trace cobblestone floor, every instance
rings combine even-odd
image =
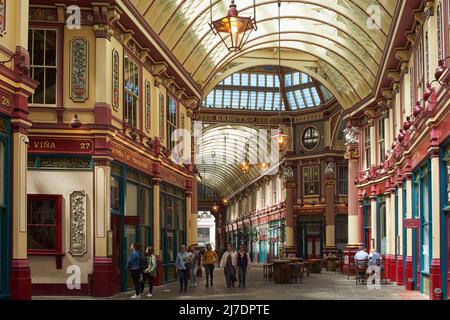
[[[427,297],[417,292],[411,292],[405,291],[403,287],[397,287],[394,283],[383,284],[380,290],[370,290],[364,285],[355,286],[355,279],[351,276],[349,281],[346,276],[325,271],[320,274],[313,274],[308,278],[304,278],[303,283],[284,285],[278,285],[271,282],[264,282],[262,279],[262,268],[259,266],[253,266],[249,271],[246,289],[234,288],[227,289],[226,287],[222,269],[215,269],[215,276],[214,287],[205,288],[203,276],[198,279],[198,287],[194,288],[189,287],[187,293],[180,294],[178,282],[167,283],[161,286],[154,288],[154,296],[150,298],[143,298],[141,299],[164,300],[169,300],[173,299],[182,300],[293,300],[427,300]],[[133,294],[131,292],[122,293],[108,299],[122,300],[127,299]],[[95,299],[90,297],[58,297],[58,299]],[[34,297],[34,299],[54,299],[54,297]]]

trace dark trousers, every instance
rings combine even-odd
[[[224,273],[225,275],[227,288],[234,287],[235,281],[235,271],[234,267],[230,267],[229,271],[227,267],[224,269]]]
[[[141,294],[143,294],[145,286],[145,284],[148,280],[149,289],[149,293],[152,294],[153,290],[153,284],[154,276],[149,273],[143,273],[141,284]]]
[[[211,285],[213,284],[214,266],[214,264],[209,264],[204,266],[205,267],[206,279],[206,284],[209,284],[209,278],[210,280]]]
[[[238,273],[239,285],[241,285],[241,284],[245,287],[247,271],[247,266],[238,266]]]
[[[188,280],[189,274],[189,270],[178,270],[179,276],[180,288],[180,292],[183,288],[184,285],[185,292],[187,289]]]
[[[131,275],[133,282],[133,283],[135,287],[135,291],[136,295],[140,295],[140,280],[141,270],[139,269],[135,270],[131,270]]]

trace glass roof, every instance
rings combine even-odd
[[[281,2],[281,45],[283,56],[300,64],[304,61],[307,53],[310,69],[302,71],[321,81],[335,96],[344,108],[349,107],[370,94],[373,88],[397,6],[398,0],[286,0]],[[256,0],[256,17],[258,29],[252,32],[241,52],[229,52],[218,35],[214,35],[209,26],[211,8],[213,21],[227,15],[230,0],[130,0],[142,15],[148,24],[159,36],[197,83],[205,88],[218,76],[220,82],[228,76],[226,70],[237,68],[236,72],[252,66],[253,56],[257,53],[267,58],[274,58],[274,48],[278,48],[278,9],[276,0]],[[235,0],[240,16],[254,16],[253,0]]]
[[[303,72],[283,69],[283,85],[280,89],[280,84],[279,73],[275,71],[278,67],[268,66],[255,69],[249,69],[235,73],[229,76],[222,81],[211,91],[203,102],[203,108],[208,109],[230,109],[264,111],[279,111],[281,105],[281,110],[285,111],[289,110],[293,111],[308,108],[318,107],[334,98],[328,89]],[[288,108],[284,105],[286,100]],[[280,97],[280,90],[282,94]]]

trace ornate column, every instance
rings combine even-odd
[[[95,48],[96,52],[95,57],[95,72],[97,81],[95,87],[95,103],[94,114],[95,124],[107,125],[111,124],[112,114],[111,108],[112,102],[112,59],[113,57],[111,41],[111,36],[113,35],[112,24],[119,18],[119,14],[113,10],[108,10],[109,3],[96,3],[93,5],[94,19],[94,23],[93,27],[96,39],[95,44]]]
[[[403,192],[403,175],[399,168],[399,172],[397,174],[397,178],[398,206],[397,210],[398,216],[398,236],[397,240],[398,244],[398,251],[396,271],[396,280],[397,285],[404,285],[404,263],[403,254],[404,250],[403,235],[404,231],[403,226],[403,209],[404,205]]]
[[[285,228],[286,244],[285,242],[286,250],[286,255],[295,255],[296,257],[297,249],[296,251],[295,234],[294,203],[296,197],[295,194],[296,183],[294,181],[294,175],[292,167],[287,166],[283,170],[283,174],[286,191],[285,207],[286,215],[286,224]]]
[[[398,240],[396,236],[396,229],[395,227],[397,222],[396,220],[396,191],[395,184],[390,183],[390,194],[391,220],[390,220],[392,224],[391,229],[391,252],[390,275],[390,280],[395,283],[397,280],[396,263],[399,255],[397,242]]]
[[[377,236],[377,228],[378,230],[377,221],[377,195],[373,193],[370,197],[371,209],[371,237],[370,241],[371,241],[370,247],[378,252],[380,251],[377,244],[378,241]]]
[[[359,224],[358,211],[358,195],[355,183],[358,174],[359,148],[358,150],[359,133],[359,129],[350,125],[345,130],[347,151],[344,158],[348,160],[348,244],[344,251],[345,257],[343,272],[346,274],[354,274],[355,270],[350,269],[349,262],[350,258],[352,258],[358,250],[361,245],[359,237],[359,231],[361,227]]]
[[[335,205],[336,183],[336,166],[334,162],[334,159],[330,159],[330,161],[326,163],[325,168],[324,174],[325,178],[325,192],[326,212],[325,216],[326,226],[326,239],[325,243],[324,254],[328,255],[337,253],[336,243],[335,238]]]
[[[441,237],[441,211],[440,206],[441,202],[440,193],[440,160],[439,137],[439,133],[434,129],[432,129],[431,136],[431,145],[429,150],[429,154],[431,158],[431,176],[432,200],[431,205],[432,237],[433,241],[432,252],[432,259],[430,267],[430,276],[429,295],[430,299],[435,300],[436,295],[434,293],[436,289],[442,289],[441,255],[439,240]],[[448,168],[450,168],[450,159],[445,159]]]
[[[385,268],[385,274],[387,279],[391,279],[391,264],[394,251],[391,251],[394,247],[391,242],[394,241],[394,236],[393,238],[392,232],[394,228],[394,218],[393,220],[394,215],[391,209],[391,199],[390,184],[388,180],[385,185],[385,191],[384,193],[386,201],[386,207],[385,205],[386,215],[386,219],[385,223],[386,225],[386,245]]]
[[[31,272],[27,255],[27,159],[27,133],[31,123],[23,119],[14,119],[12,123],[13,131],[12,148],[14,163],[12,167],[12,224],[12,233],[11,237],[12,241],[12,247],[10,277],[10,282],[11,298],[15,300],[30,300],[32,292],[31,289]],[[21,102],[26,104],[26,100]]]
[[[413,287],[412,279],[414,279],[413,262],[413,231],[410,227],[404,231],[406,231],[406,250],[405,273],[405,282],[406,280],[405,286],[407,290],[413,290],[414,286]],[[406,206],[406,219],[411,219],[412,217],[412,172],[410,171],[405,172],[406,188],[406,203],[403,204]]]
[[[155,254],[157,261],[157,269],[156,276],[154,279],[154,285],[158,286],[162,284],[163,272],[162,260],[161,255],[161,239],[160,212],[160,185],[161,181],[160,174],[160,162],[155,162],[152,169],[153,175],[152,181],[153,185],[153,245]],[[160,152],[160,147],[159,140],[155,138],[155,152],[158,156]]]
[[[94,246],[93,272],[93,296],[100,297],[112,296],[115,292],[114,266],[111,254],[107,248],[113,244],[108,243],[108,233],[111,229],[110,187],[111,175],[111,166],[112,158],[105,156],[95,156],[94,159]]]

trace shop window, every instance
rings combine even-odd
[[[367,169],[368,169],[372,166],[371,149],[371,128],[370,126],[366,126],[364,132],[364,142],[365,160],[365,164]]]
[[[428,167],[424,167],[422,170],[421,180],[422,185],[421,192],[420,202],[422,222],[422,240],[423,266],[422,271],[428,274],[430,267],[430,235],[431,229],[429,200],[430,194],[429,176]]]
[[[62,225],[61,219],[62,213],[62,196],[58,195],[28,195],[28,206],[27,229],[27,242],[28,252],[31,254],[36,253],[47,254],[56,254],[61,253],[62,247],[61,229]]]
[[[29,99],[29,104],[52,105],[56,105],[57,101],[57,46],[57,31],[50,29],[36,29],[30,28],[28,32],[28,49],[30,56],[30,77],[38,81],[39,85],[36,89],[34,93]]]
[[[304,187],[304,196],[314,196],[319,195],[319,168],[320,167],[317,166],[313,167],[303,167]]]
[[[385,120],[384,118],[380,118],[378,122],[378,144],[379,162],[381,163],[385,161]]]
[[[111,179],[111,209],[114,210],[120,210],[120,182],[118,177],[112,176]]]
[[[317,146],[319,142],[319,133],[317,129],[313,127],[308,127],[304,132],[302,137],[302,141],[303,145],[306,150],[310,151],[314,150]]]
[[[348,166],[346,165],[338,165],[338,194],[341,195],[348,195]]]
[[[137,111],[139,107],[139,95],[140,91],[139,84],[139,67],[130,57],[126,56],[124,58],[124,121],[132,126],[137,127]]]
[[[172,98],[169,94],[167,101],[168,101],[167,112],[167,131],[168,145],[169,149],[173,149],[176,143],[174,140],[173,134],[177,128],[177,103],[174,98]]]
[[[137,184],[131,182],[127,182],[126,193],[126,208],[125,215],[128,216],[137,216],[138,214],[138,185],[135,185]]]

